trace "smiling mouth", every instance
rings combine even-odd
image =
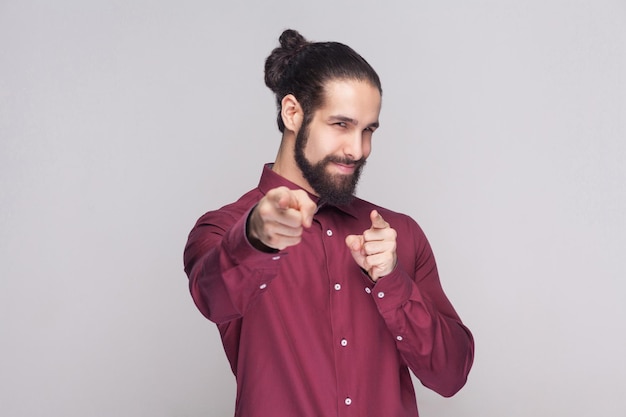
[[[357,167],[356,163],[349,164],[336,162],[332,163],[337,167],[339,172],[343,174],[353,174]]]
[[[336,175],[349,176],[355,175],[362,167],[365,163],[366,160],[363,158],[355,160],[356,159],[338,157],[334,156],[329,156],[331,157],[327,157],[325,161],[326,169]]]

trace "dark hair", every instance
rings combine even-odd
[[[273,50],[265,62],[265,84],[275,93],[278,111],[277,120],[279,131],[284,132],[284,125],[281,115],[281,101],[287,94],[293,94],[303,108],[305,119],[312,117],[313,111],[323,104],[323,95],[326,82],[336,79],[350,79],[368,81],[382,93],[382,87],[378,76],[372,67],[358,54],[352,48],[337,42],[309,42],[301,34],[294,30],[286,29],[279,38],[280,46]]]

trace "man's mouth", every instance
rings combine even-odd
[[[364,159],[354,160],[338,158],[329,158],[326,164],[332,164],[335,168],[334,170],[339,173],[345,175],[350,175],[354,174],[357,169],[364,163]]]
[[[341,174],[353,174],[358,164],[354,163],[350,163],[332,162],[337,169]]]

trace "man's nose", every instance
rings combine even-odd
[[[355,132],[349,136],[346,140],[343,151],[345,156],[353,160],[360,160],[363,156],[363,144],[364,140],[362,131],[355,130]]]

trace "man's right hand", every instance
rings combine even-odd
[[[248,237],[252,244],[258,247],[257,242],[261,242],[264,246],[274,249],[282,250],[287,247],[296,245],[301,242],[303,228],[311,227],[313,216],[318,208],[305,191],[301,190],[291,190],[283,186],[271,190],[263,197],[252,211],[249,218],[247,232]]]

